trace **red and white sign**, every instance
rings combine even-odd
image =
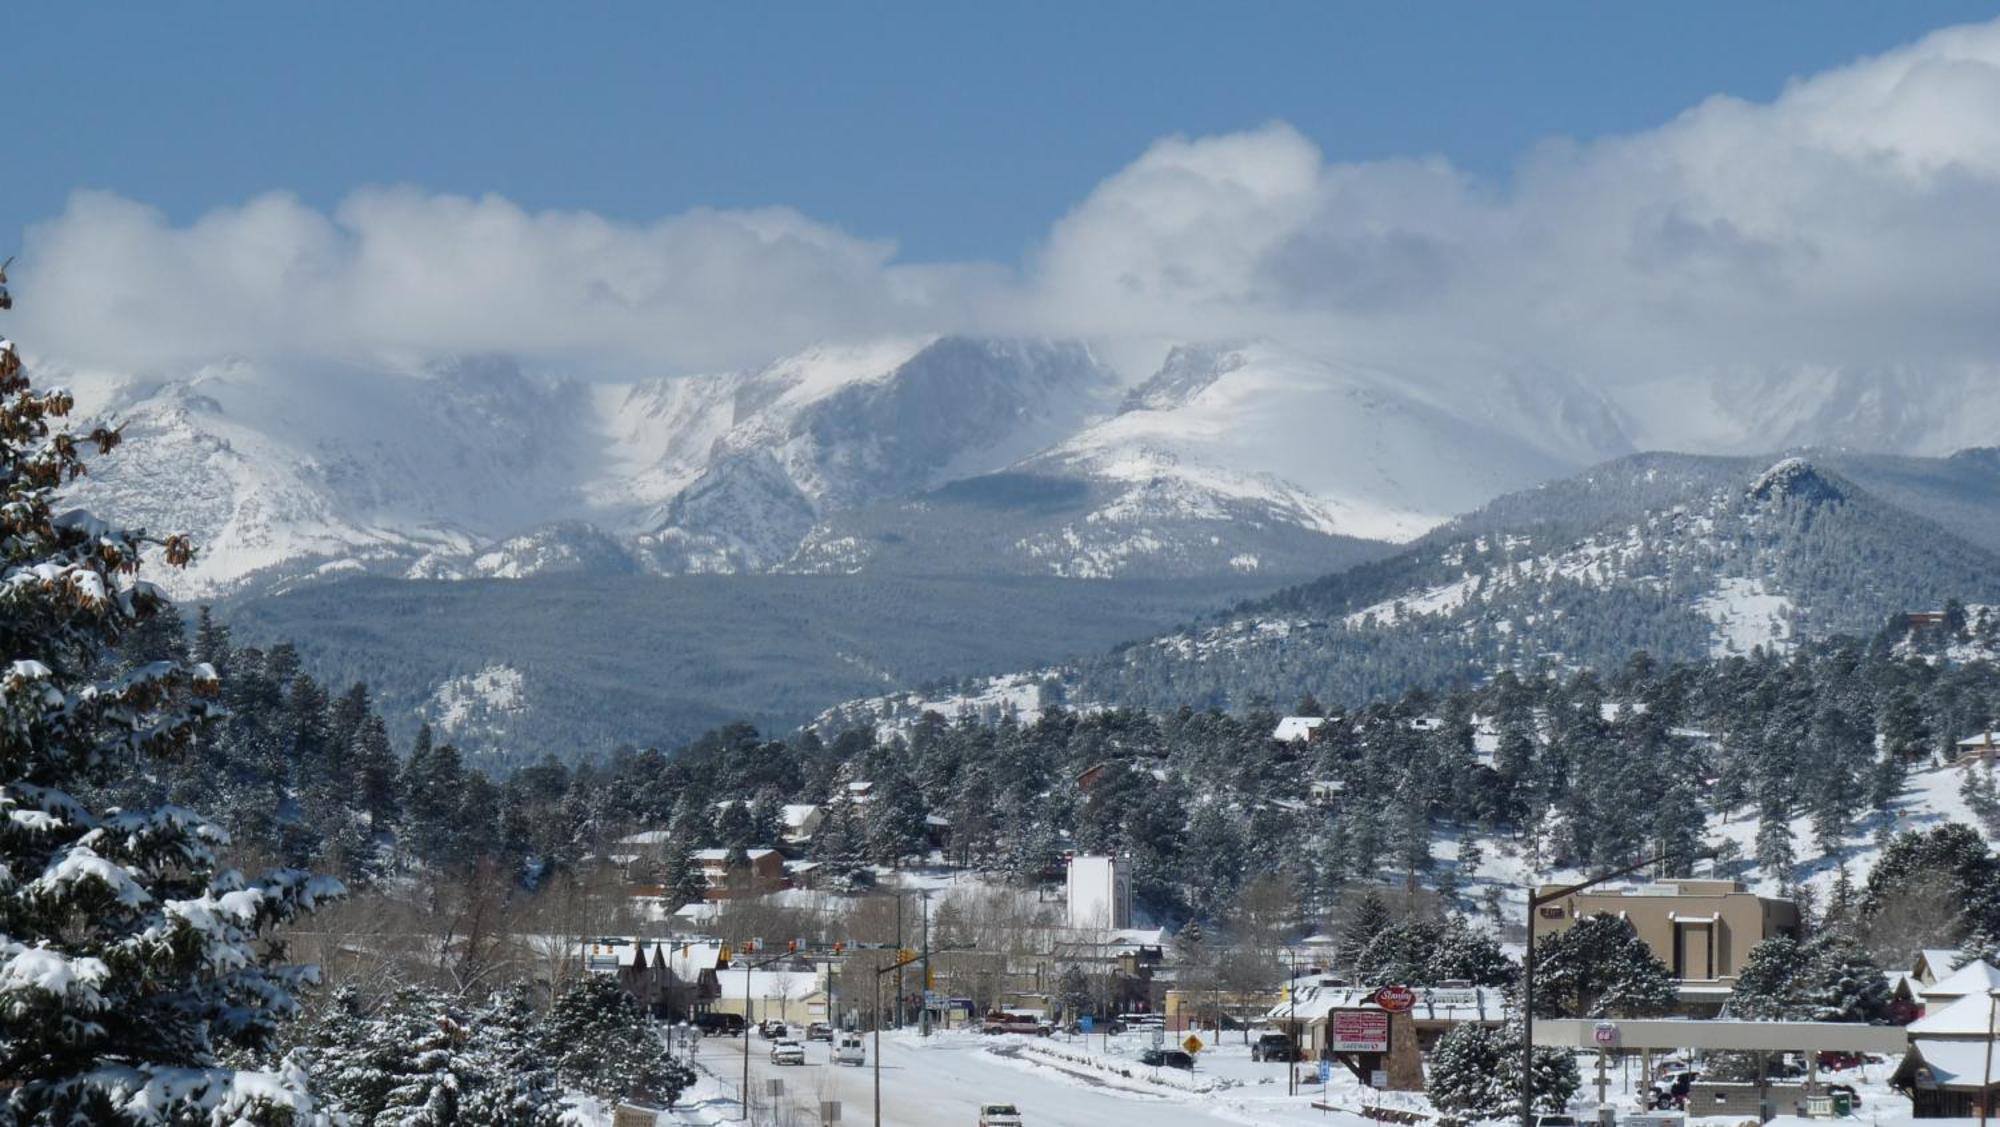
[[[1383,986],[1374,993],[1373,1002],[1382,1009],[1390,1013],[1401,1013],[1409,1011],[1416,1002],[1416,993],[1406,985]]]
[[[1380,1010],[1336,1010],[1330,1015],[1330,1048],[1337,1052],[1387,1052],[1389,1047],[1389,1014]]]

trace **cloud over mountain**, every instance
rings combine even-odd
[[[1961,380],[1983,373],[2000,335],[1988,299],[2000,282],[2000,22],[1942,30],[1906,47],[1794,82],[1769,104],[1717,96],[1650,130],[1581,144],[1554,138],[1524,157],[1508,184],[1482,183],[1437,158],[1330,164],[1310,140],[1283,123],[1223,136],[1163,139],[1089,192],[1019,263],[920,264],[791,210],[693,211],[635,224],[577,212],[528,212],[503,199],[430,195],[413,188],[361,189],[326,214],[285,195],[266,195],[177,227],[140,203],[80,192],[63,215],[33,228],[21,272],[23,336],[45,354],[126,369],[225,354],[391,355],[498,350],[560,358],[562,366],[670,373],[755,362],[813,341],[957,330],[1155,340],[1268,336],[1449,385],[1503,368],[1546,367],[1612,386],[1682,379],[1754,383],[1758,373],[1884,371]]]

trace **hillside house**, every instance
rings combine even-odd
[[[662,1016],[672,1012],[676,979],[671,969],[667,941],[624,938],[600,938],[584,943],[583,966],[588,973],[614,977],[627,994],[650,1012]]]
[[[1281,718],[1271,734],[1272,740],[1282,743],[1300,743],[1309,742],[1315,732],[1330,721],[1327,717],[1287,716]]]
[[[706,898],[712,901],[759,896],[785,888],[784,859],[774,848],[754,848],[743,851],[743,857],[733,865],[729,862],[733,850],[712,848],[697,851],[693,856],[707,883]]]
[[[780,810],[784,841],[788,844],[796,845],[808,842],[817,834],[825,819],[825,809],[817,804],[785,804]]]
[[[1953,762],[1961,766],[1981,765],[1991,768],[2000,757],[2000,732],[1986,731],[1955,742]]]

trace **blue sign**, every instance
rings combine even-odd
[[[1092,1016],[1088,1015],[1084,1015],[1078,1018],[1078,1027],[1081,1032],[1087,1034],[1091,1032],[1094,1026],[1094,1020]]]
[[[1319,1078],[1323,1086],[1329,1083],[1331,1071],[1331,1062],[1322,1058],[1318,1063]]]

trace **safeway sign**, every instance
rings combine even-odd
[[[1336,1052],[1355,1052],[1386,1053],[1389,1048],[1389,1015],[1380,1009],[1356,1009],[1352,1010],[1336,1010],[1331,1014],[1330,1025],[1331,1049]]]

